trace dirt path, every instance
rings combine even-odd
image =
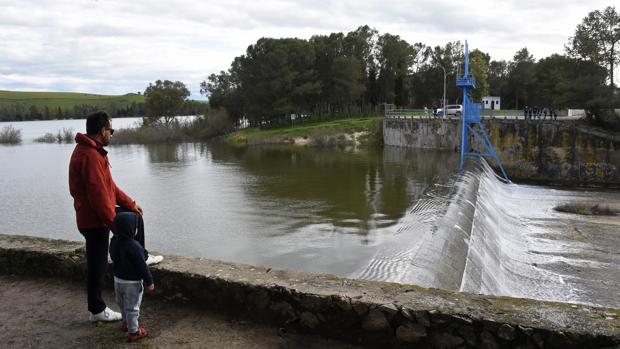
[[[138,343],[126,343],[126,334],[119,330],[116,323],[91,323],[87,321],[85,287],[78,283],[63,280],[37,279],[0,275],[0,347],[5,348],[166,348],[315,348],[353,349],[358,347],[331,340],[293,332],[279,335],[277,328],[262,325],[203,310],[192,309],[191,305],[180,305],[150,298],[145,296],[142,307],[141,324],[149,330],[150,337]],[[109,291],[104,295],[109,306],[118,310]]]

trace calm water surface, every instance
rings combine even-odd
[[[399,222],[415,202],[431,187],[447,182],[457,167],[458,158],[451,152],[415,151],[393,148],[383,150],[317,149],[294,147],[268,147],[235,149],[223,144],[186,143],[179,144],[108,146],[113,176],[118,185],[145,209],[148,248],[161,252],[312,271],[349,275],[368,263],[380,245],[398,233]],[[29,235],[76,240],[82,240],[76,229],[72,200],[68,192],[68,163],[74,144],[34,144],[31,139],[64,127],[83,128],[84,120],[70,121],[60,121],[11,123],[25,134],[24,144],[16,146],[0,146],[0,233]],[[122,122],[128,125],[136,120],[114,119],[114,127],[119,129]]]

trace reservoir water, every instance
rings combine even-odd
[[[158,252],[333,274],[348,277],[396,282],[463,291],[620,307],[617,290],[620,285],[620,259],[616,252],[620,239],[620,220],[615,216],[606,217],[580,216],[553,211],[553,207],[561,203],[602,201],[620,205],[619,193],[569,190],[501,183],[485,163],[471,163],[466,171],[459,174],[457,153],[387,147],[382,149],[320,148],[273,146],[234,148],[217,142],[147,145],[108,146],[112,174],[117,184],[144,208],[148,248]],[[68,163],[74,144],[34,144],[33,138],[68,127],[82,132],[84,120],[9,123],[23,132],[24,143],[14,146],[0,146],[0,233],[29,235],[80,241],[68,186]],[[137,119],[114,119],[114,128],[132,126]]]

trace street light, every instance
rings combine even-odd
[[[446,105],[445,101],[446,95],[446,72],[445,68],[441,65],[437,65],[443,70],[444,75],[443,86],[443,105],[442,110],[443,114],[442,118],[445,119],[446,115]]]

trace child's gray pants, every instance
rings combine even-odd
[[[129,334],[137,332],[139,327],[138,320],[143,291],[143,285],[142,281],[126,280],[114,277],[116,301],[120,309],[122,315],[122,319],[127,325]]]

